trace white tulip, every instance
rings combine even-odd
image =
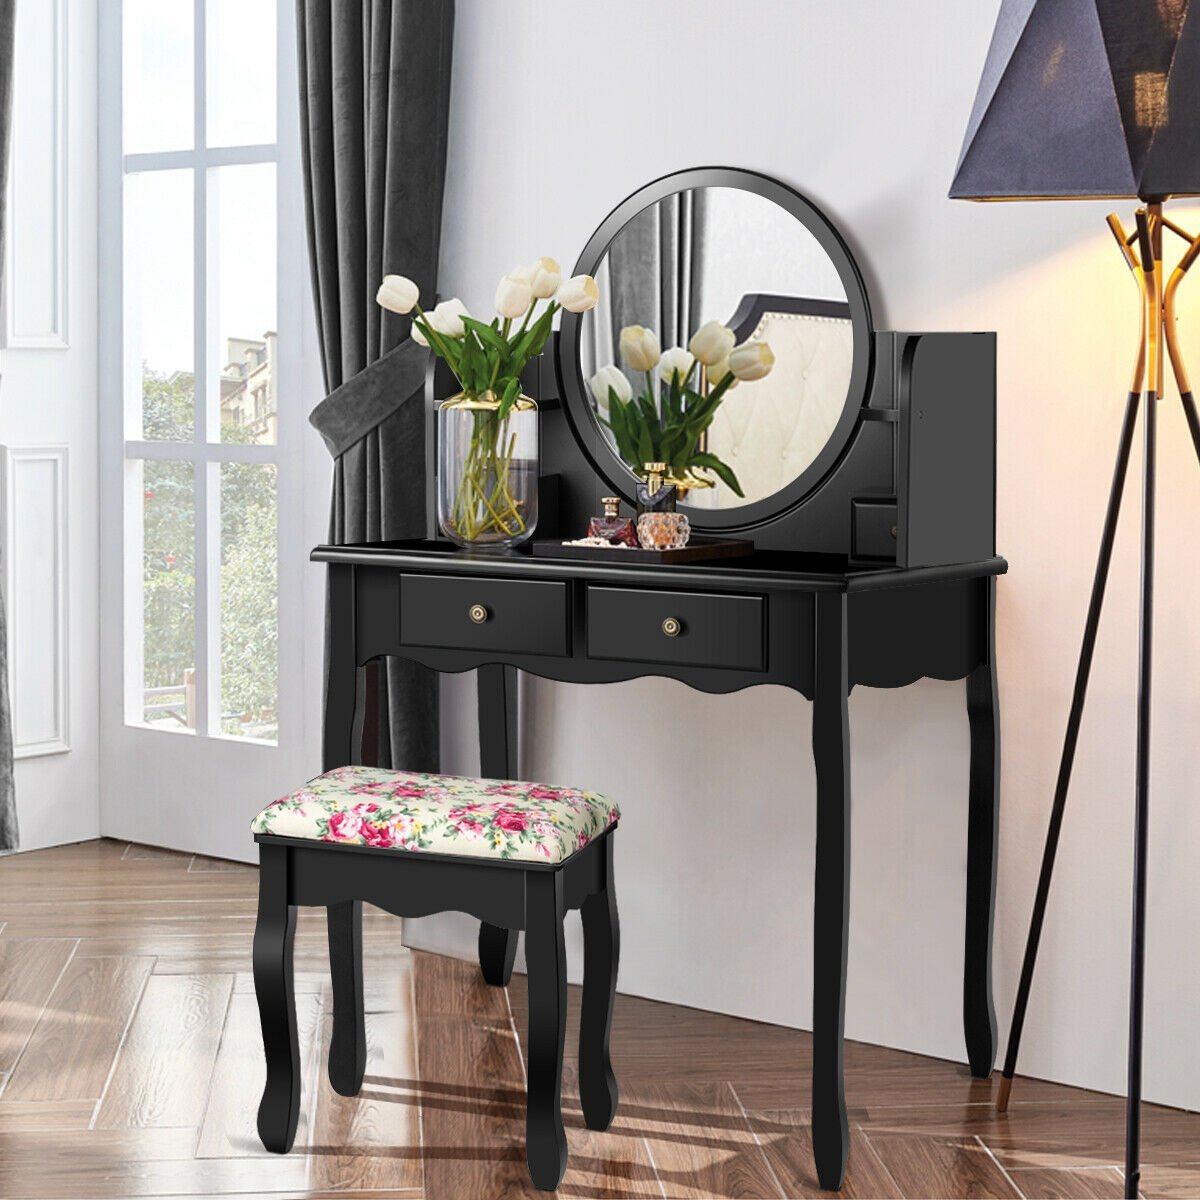
[[[561,267],[557,261],[549,257],[541,257],[528,268],[533,298],[547,299],[553,296],[559,287],[562,278]]]
[[[731,378],[727,391],[737,386],[738,380],[732,376],[728,355],[719,362],[707,367],[707,379],[710,387],[717,387],[727,376]]]
[[[410,338],[419,345],[426,348],[429,348],[429,343],[417,322],[415,320],[410,327]]]
[[[405,315],[411,311],[419,299],[419,289],[413,281],[400,275],[386,275],[377,292],[376,301],[381,307],[398,314]]]
[[[624,361],[632,370],[646,372],[652,370],[661,357],[660,343],[655,332],[638,325],[630,325],[621,330],[619,340],[621,356]]]
[[[735,345],[735,335],[733,330],[716,321],[710,321],[699,329],[688,343],[688,349],[698,362],[706,366],[711,366],[726,358]]]
[[[568,312],[583,313],[595,307],[599,300],[599,290],[595,280],[589,275],[581,274],[563,281],[557,290],[556,299],[559,305]]]
[[[658,363],[658,371],[664,382],[671,384],[673,376],[677,375],[681,386],[688,377],[695,362],[692,354],[681,347],[673,347],[663,352]]]
[[[511,273],[499,282],[495,297],[495,309],[498,315],[506,319],[518,318],[524,315],[529,308],[533,298],[529,280]]]
[[[632,387],[626,375],[615,365],[609,365],[600,369],[589,381],[589,387],[598,406],[602,411],[607,412],[610,404],[610,388],[623,403],[629,403],[632,398]]]
[[[462,338],[466,332],[462,321],[462,317],[470,315],[462,301],[456,297],[441,302],[426,315],[426,321],[434,332],[453,339]]]
[[[534,266],[524,265],[518,265],[508,272],[506,277],[532,284],[533,277],[536,264]]]
[[[759,341],[750,341],[734,348],[729,354],[729,367],[736,378],[743,381],[751,381],[763,378],[770,372],[774,364],[774,355],[767,343]]]

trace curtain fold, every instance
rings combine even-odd
[[[0,851],[17,849],[18,843],[18,827],[15,798],[13,764],[13,740],[8,678],[8,640],[5,598],[0,593]],[[2,253],[6,240],[6,214],[4,210],[7,188],[11,122],[16,0],[0,0],[0,277],[3,269]]]
[[[583,369],[586,377],[609,362],[620,365],[619,342],[621,328],[635,323],[656,331],[663,349],[686,344],[706,316],[700,312],[709,204],[706,189],[693,189],[668,196],[632,217],[611,242],[603,265],[604,285],[594,319],[584,327],[591,331],[583,346]],[[643,380],[633,379],[635,390],[643,386]]]
[[[330,539],[336,543],[422,538],[426,528],[424,403],[425,358],[408,340],[409,319],[381,310],[373,298],[384,273],[401,273],[415,280],[426,299],[435,294],[446,157],[454,5],[451,0],[297,0],[301,130],[311,268],[327,397],[309,418],[335,454]],[[434,771],[438,759],[437,675],[415,664],[389,659],[369,674],[363,758],[383,765]]]

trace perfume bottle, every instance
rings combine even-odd
[[[660,551],[681,549],[687,545],[690,537],[690,527],[688,518],[685,514],[673,511],[651,511],[640,514],[637,521],[637,532],[639,544],[643,549]]]
[[[643,465],[643,481],[639,482],[636,491],[638,516],[650,512],[674,512],[676,507],[676,485],[667,482],[667,464],[660,462],[651,462]]]
[[[633,548],[638,548],[638,537],[633,518],[620,516],[620,501],[618,497],[601,497],[605,515],[591,518],[588,529],[588,537],[602,538],[612,543],[622,543]]]

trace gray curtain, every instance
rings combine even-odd
[[[402,273],[417,282],[424,301],[432,301],[436,286],[446,152],[454,5],[448,0],[297,0],[301,120],[310,254],[327,396],[309,417],[335,457],[330,538],[339,543],[420,538],[426,533],[423,387],[427,352],[408,339],[409,320],[381,310],[373,298],[384,273]],[[415,770],[436,770],[438,743],[436,675],[414,664],[391,659],[368,672],[363,757],[369,762]]]
[[[18,847],[18,829],[14,790],[12,728],[8,683],[8,643],[4,599],[0,594],[0,850],[12,850]],[[15,0],[0,0],[0,268],[3,267],[2,254],[5,243],[5,220],[4,205],[7,189],[10,136],[14,42]]]
[[[635,216],[613,241],[609,251],[609,285],[612,346],[617,351],[621,327],[640,324],[657,331],[663,348],[686,344],[702,319],[700,303],[708,203],[705,189],[694,189],[669,196]]]

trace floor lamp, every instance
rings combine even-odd
[[[1126,198],[1138,201],[1133,230],[1128,233],[1114,214],[1107,221],[1137,285],[1140,299],[1140,334],[1101,539],[1047,835],[1003,1071],[997,1107],[1005,1111],[1012,1084],[1060,834],[1137,417],[1141,408],[1144,438],[1133,881],[1125,1177],[1125,1196],[1138,1196],[1142,1068],[1153,604],[1157,411],[1167,361],[1172,369],[1196,452],[1200,458],[1200,422],[1176,336],[1174,308],[1177,288],[1200,253],[1200,236],[1188,233],[1163,213],[1168,196],[1200,195],[1200,0],[1003,0],[949,196],[981,200]],[[1167,277],[1163,268],[1166,234],[1181,240],[1182,255]]]

